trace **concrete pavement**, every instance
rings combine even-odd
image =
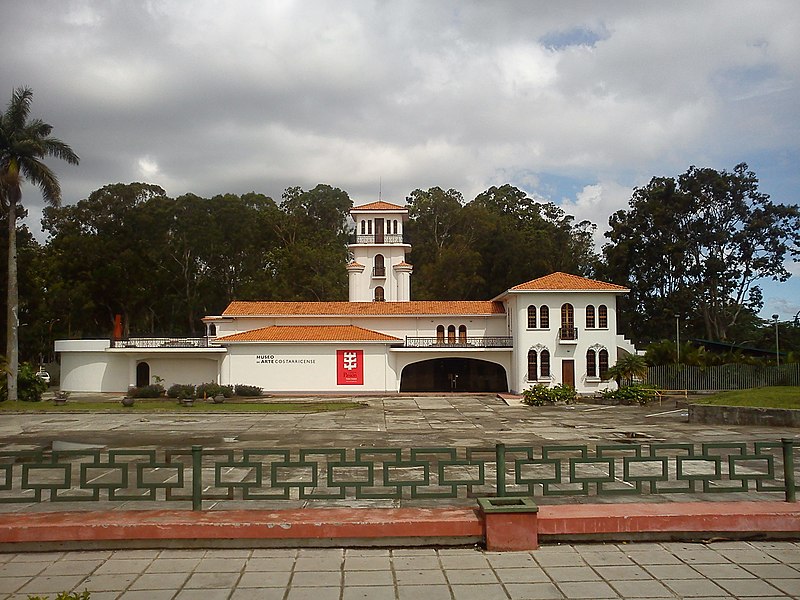
[[[0,554],[0,600],[26,600],[29,594],[48,594],[52,600],[60,590],[91,591],[91,600],[181,600],[201,597],[205,600],[357,600],[441,600],[652,598],[691,598],[697,600],[729,598],[798,598],[800,594],[800,544],[786,541],[750,542],[599,544],[550,545],[531,552],[492,553],[471,548],[365,549],[168,549]]]

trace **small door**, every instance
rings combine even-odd
[[[376,218],[375,221],[375,244],[384,244],[384,219]]]
[[[575,365],[574,360],[562,360],[562,385],[571,387],[575,389]]]
[[[136,367],[136,387],[143,387],[149,385],[150,381],[150,368],[148,362],[139,362]]]

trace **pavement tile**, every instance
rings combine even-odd
[[[226,589],[205,589],[202,593],[203,600],[228,600],[230,593],[230,589],[224,588]],[[175,596],[174,600],[197,600],[198,592],[196,589],[184,589]],[[93,596],[91,600],[94,600]]]
[[[227,549],[223,548],[211,549],[206,551],[206,558],[249,558],[253,551],[249,549],[241,549],[231,548]]]
[[[598,566],[594,568],[601,576],[605,580],[642,580],[653,579],[650,574],[638,566]]]
[[[411,570],[439,569],[439,562],[437,556],[393,556],[392,561],[392,565],[396,571]]]
[[[237,588],[230,597],[230,600],[283,600],[286,590],[281,586],[280,588]]]
[[[190,588],[210,589],[217,588],[230,588],[234,586],[239,577],[239,573],[229,572],[193,572],[183,587]]]
[[[299,558],[338,558],[340,561],[344,554],[344,548],[299,548],[297,556]]]
[[[266,548],[262,549],[253,549],[251,556],[251,559],[262,558],[295,558],[297,554],[297,549]]]
[[[585,566],[585,562],[580,554],[574,553],[565,553],[539,554],[538,552],[534,554],[534,558],[538,564],[545,568],[552,567]]]
[[[9,562],[15,563],[26,562],[54,562],[66,556],[64,552],[33,552],[31,553],[21,553],[12,556]]]
[[[671,553],[661,550],[653,550],[655,551],[639,552],[633,552],[626,554],[631,560],[640,565],[675,565],[684,564],[676,556]]]
[[[498,584],[470,584],[462,585],[451,585],[454,600],[507,600],[508,596],[502,586]]]
[[[292,577],[291,582],[292,587],[325,587],[334,586],[338,588],[341,582],[341,571],[305,571],[299,572],[295,571]]]
[[[634,565],[634,563],[630,558],[619,552],[595,552],[591,553],[582,551],[581,556],[588,565],[595,566],[611,566]]]
[[[338,586],[329,588],[319,587],[312,588],[308,587],[304,588],[291,588],[286,596],[286,600],[339,600],[340,594],[340,590]]]
[[[375,570],[371,571],[349,571],[345,568],[344,575],[344,586],[362,587],[369,586],[393,586],[394,580],[390,570],[380,571]]]
[[[352,556],[348,554],[345,559],[344,568],[345,572],[352,571],[360,571],[391,570],[391,560],[388,554],[385,556]]]
[[[346,558],[355,557],[389,557],[391,554],[390,549],[386,548],[357,548],[355,549],[346,549],[345,554]]]
[[[245,572],[238,581],[237,587],[279,587],[284,588],[288,585],[291,576],[291,572],[257,571]]]
[[[0,579],[0,594],[9,594],[14,592],[28,583],[32,579],[29,577],[4,577]]]
[[[739,597],[763,597],[778,594],[778,590],[770,584],[758,579],[715,579],[715,583],[733,595]],[[800,593],[800,588],[797,588],[794,593]]]
[[[244,568],[245,572],[258,571],[270,571],[287,572],[291,571],[296,560],[292,557],[283,558],[275,557],[273,558],[252,558],[247,560]]]
[[[494,568],[497,577],[504,583],[531,583],[550,582],[549,578],[542,568],[534,567],[523,567],[521,568]]]
[[[159,554],[158,559],[196,559],[198,560],[206,555],[206,550],[200,549],[164,549]]]
[[[532,556],[527,553],[510,552],[506,554],[500,553],[486,553],[487,560],[492,567],[497,569],[521,567],[530,568],[538,567]]]
[[[720,579],[752,579],[756,576],[739,566],[734,564],[714,564],[710,565],[704,564],[698,564],[693,567],[703,575],[708,578],[713,580]]]
[[[798,590],[800,590],[800,578],[793,579],[768,579],[767,582],[787,594],[798,595]]]
[[[307,557],[304,555],[298,557],[295,562],[295,571],[306,571],[310,572],[327,571],[333,571],[338,572],[342,569],[343,556],[331,556]]]
[[[661,583],[655,580],[643,581],[621,581],[613,580],[608,582],[620,595],[626,598],[660,598],[665,597],[674,598],[674,593]]]
[[[397,585],[397,590],[398,600],[452,600],[448,585]]]
[[[149,559],[135,559],[117,558],[116,556],[107,560],[104,564],[97,568],[94,574],[98,575],[102,574],[125,573],[140,573],[144,571],[148,568],[152,561]]]
[[[558,587],[567,598],[574,599],[594,599],[617,598],[618,596],[614,590],[606,582],[599,581],[595,582],[558,582]]]
[[[489,564],[485,557],[479,554],[461,555],[443,555],[440,553],[439,558],[442,566],[446,569],[450,568],[463,569],[489,569]]]
[[[732,562],[742,565],[747,564],[757,564],[778,563],[777,559],[765,553],[755,549],[719,549],[718,553]]]
[[[724,590],[709,580],[703,579],[686,579],[682,580],[661,580],[661,582],[675,592],[680,597],[698,597],[727,596]]]
[[[349,586],[345,585],[342,589],[342,600],[395,600],[395,591],[393,585],[378,587],[371,587]]]
[[[120,595],[118,600],[171,600],[175,594],[175,590],[134,590],[132,591],[127,591]]]
[[[781,579],[800,578],[800,570],[789,565],[777,563],[778,564],[749,564],[740,566],[756,576],[763,579],[776,578]]]
[[[89,574],[103,563],[103,559],[78,560],[64,559],[46,566],[43,574],[49,576],[60,575],[62,574],[67,575],[79,573]]]
[[[445,575],[451,585],[458,584],[495,584],[499,581],[497,577],[489,568],[483,569],[445,569]]]
[[[766,553],[779,561],[787,564],[800,565],[800,549],[794,548],[789,549],[773,550],[767,550]]]
[[[243,557],[239,558],[233,558],[215,557],[211,558],[207,557],[200,560],[195,567],[196,571],[212,573],[213,572],[240,572],[245,566],[247,559]]]
[[[40,576],[32,579],[18,590],[18,593],[37,595],[41,595],[54,594],[65,590],[69,591],[77,588],[85,577],[83,574],[69,576],[63,575],[51,577],[44,577]]]
[[[519,583],[507,584],[505,587],[512,600],[559,600],[563,598],[562,594],[554,584],[547,582],[541,583]]]
[[[408,548],[404,549],[392,549],[391,554],[394,557],[426,556],[436,556],[436,550],[432,548]]]
[[[643,565],[644,569],[657,579],[673,579],[677,580],[688,579],[702,579],[704,576],[688,565]]]
[[[431,570],[411,570],[395,571],[395,575],[398,585],[417,585],[440,584],[446,584],[444,573],[440,570],[429,569]]]
[[[91,575],[82,584],[92,592],[92,598],[95,591],[124,591],[136,579],[137,575],[131,573],[127,574]]]
[[[140,576],[131,584],[130,589],[135,590],[152,590],[171,589],[176,590],[181,588],[188,578],[190,574],[183,572],[178,572],[174,573],[164,573],[144,574]]]
[[[123,555],[125,559],[151,559],[155,558],[160,554],[161,550],[157,549],[135,549],[133,550],[118,550],[113,552],[112,558],[116,557],[119,555]]]
[[[685,563],[694,565],[701,564],[722,564],[731,563],[725,557],[714,551],[702,550],[692,550],[694,551],[680,552],[676,552],[676,555]]]
[[[8,563],[0,567],[0,578],[26,576],[33,576],[43,572],[53,564],[56,563],[44,562],[31,562],[27,563],[19,562]]]
[[[184,572],[190,572],[196,568],[200,562],[201,557],[189,558],[165,558],[159,555],[159,558],[153,561],[145,570],[146,573],[169,573],[181,571]]]
[[[546,573],[553,581],[558,582],[601,581],[601,577],[591,568],[586,565],[581,567],[553,567],[543,569]]]

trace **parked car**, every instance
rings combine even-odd
[[[40,368],[38,372],[36,374],[37,377],[46,383],[49,384],[51,380],[50,374],[43,368]]]

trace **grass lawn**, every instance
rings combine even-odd
[[[143,413],[164,412],[178,412],[182,413],[201,412],[215,412],[230,413],[251,412],[255,413],[274,412],[286,412],[311,413],[355,409],[367,407],[366,403],[345,401],[297,402],[287,401],[283,402],[228,399],[222,404],[215,404],[210,401],[196,400],[193,407],[184,407],[173,399],[136,399],[134,407],[123,407],[119,401],[86,401],[70,400],[64,405],[56,406],[52,400],[45,400],[41,402],[0,402],[0,412],[90,412],[94,413],[113,412],[139,412]]]
[[[775,408],[794,409],[800,409],[800,386],[777,386],[722,392],[711,396],[692,400],[696,403],[733,406],[741,406]]]

